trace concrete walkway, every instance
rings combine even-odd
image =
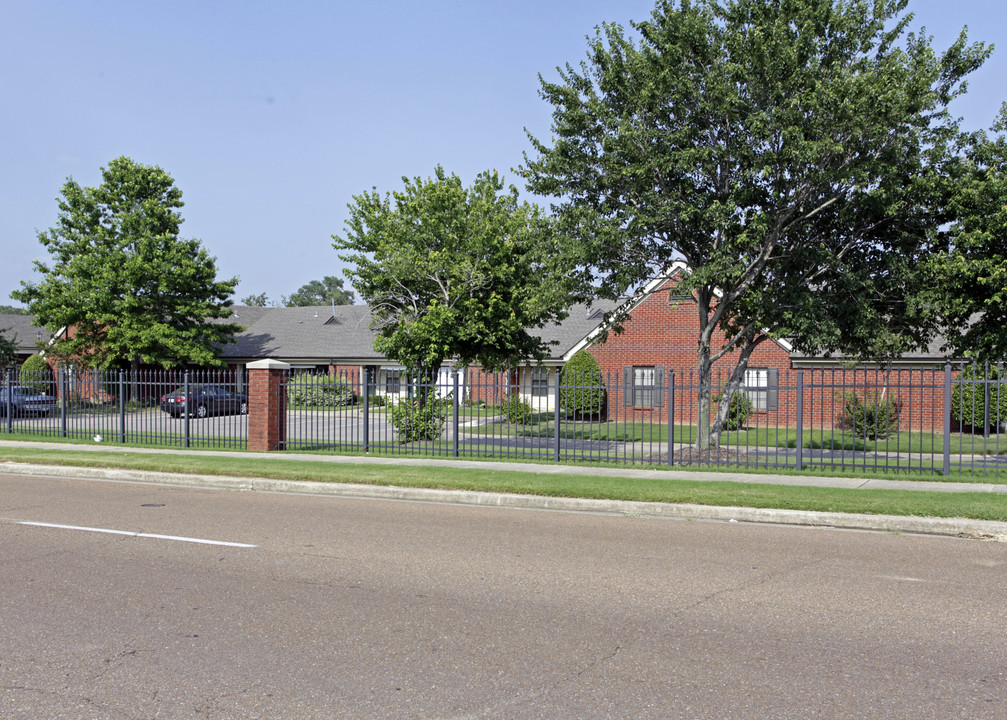
[[[376,498],[634,515],[805,525],[962,536],[1007,542],[1007,522],[980,521],[954,518],[927,518],[673,504],[543,497],[494,493],[434,490],[335,483],[302,482],[253,478],[241,478],[96,468],[73,468],[0,461],[0,472],[128,482],[142,482],[204,488]],[[307,461],[319,463],[462,468],[548,474],[580,474],[590,476],[724,482],[849,489],[951,492],[1007,493],[1007,484],[973,483],[758,474],[722,471],[697,471],[573,466],[563,465],[425,458],[323,455],[291,453],[263,454],[228,451],[145,448],[0,440],[0,448],[27,448],[39,450],[101,452],[159,455],[184,455]]]

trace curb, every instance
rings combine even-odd
[[[158,485],[200,489],[281,493],[364,499],[376,499],[492,507],[609,514],[639,517],[672,518],[835,528],[961,537],[1007,542],[1007,522],[974,520],[962,518],[934,518],[911,516],[870,515],[792,510],[553,497],[472,491],[423,489],[357,484],[329,483],[205,475],[193,475],[148,471],[37,465],[0,461],[0,472],[19,475]]]

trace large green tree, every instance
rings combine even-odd
[[[648,21],[633,23],[631,33],[614,24],[600,27],[582,64],[560,68],[558,82],[542,81],[541,93],[554,107],[551,143],[531,137],[535,152],[522,169],[532,192],[557,198],[556,208],[587,287],[596,284],[602,293],[616,298],[684,260],[689,268],[681,288],[694,292],[698,314],[698,446],[717,444],[732,393],[723,392],[712,425],[710,403],[713,364],[722,359],[729,369],[728,385],[738,387],[754,349],[769,338],[792,338],[798,349],[816,353],[840,351],[865,356],[889,356],[925,342],[938,327],[938,318],[919,298],[919,265],[946,245],[948,179],[957,172],[956,148],[960,132],[946,106],[964,90],[964,78],[988,57],[988,48],[968,43],[964,33],[939,56],[926,35],[908,32],[907,0],[661,0]]]
[[[546,348],[532,330],[565,317],[564,284],[553,264],[557,256],[552,223],[539,207],[519,200],[517,188],[507,187],[496,172],[482,172],[468,188],[458,177],[437,167],[432,178],[403,178],[404,189],[383,196],[375,190],[354,197],[344,236],[334,236],[334,246],[345,253],[338,256],[351,266],[346,273],[371,309],[372,323],[378,332],[375,348],[422,378],[431,379],[447,358],[452,358],[462,365],[477,364],[493,371],[523,359],[544,357]]]
[[[306,283],[289,297],[283,297],[284,304],[289,307],[298,307],[335,304],[336,305],[349,305],[354,303],[354,293],[343,288],[343,279],[331,276],[325,276],[321,281],[315,280]]]
[[[950,345],[958,354],[980,361],[1002,362],[1007,356],[1007,137],[1007,106],[989,133],[980,132],[968,137],[963,144],[963,171],[958,174],[951,190],[952,221],[949,227],[950,245],[948,251],[933,255],[925,267],[928,272],[922,301],[942,311]]]
[[[11,296],[26,304],[40,326],[70,329],[50,351],[78,362],[104,367],[136,365],[141,362],[166,366],[188,363],[218,365],[216,347],[231,340],[237,325],[212,321],[227,318],[236,279],[218,280],[215,261],[197,240],[180,238],[182,194],[168,173],[158,167],[139,164],[123,156],[103,167],[101,185],[86,188],[69,178],[62,188],[57,223],[37,237],[51,257],[51,263],[35,262],[41,281],[24,283]]]

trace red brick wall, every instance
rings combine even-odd
[[[283,377],[283,371],[278,369],[249,369],[248,449],[254,451],[270,451],[279,449],[281,442],[286,441],[286,407],[285,386],[281,381]]]
[[[675,406],[676,422],[690,423],[695,421],[698,402],[698,349],[699,317],[695,302],[689,300],[672,303],[669,298],[675,285],[673,278],[634,309],[621,334],[610,332],[605,342],[596,343],[588,349],[599,364],[609,390],[609,416],[624,418],[628,421],[660,421],[667,417],[665,408],[653,409],[634,408],[624,405],[622,396],[623,368],[635,366],[664,367],[663,387],[667,393],[668,371],[674,369],[676,387]],[[942,366],[929,369],[901,370],[857,369],[807,369],[803,371],[803,393],[804,427],[831,428],[842,425],[843,392],[854,392],[860,396],[874,397],[880,386],[883,396],[893,396],[900,407],[900,427],[926,430],[943,427],[944,400],[943,395],[944,372]],[[788,351],[771,340],[765,340],[753,351],[748,364],[749,368],[775,368],[779,373],[778,409],[752,413],[750,426],[795,426],[797,414],[797,371],[793,368]],[[713,386],[724,386],[739,357],[736,352],[727,354],[713,365]],[[723,345],[726,337],[719,330],[714,332],[711,349],[715,354]]]

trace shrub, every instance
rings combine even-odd
[[[747,393],[741,390],[735,390],[730,400],[727,416],[722,429],[732,431],[739,430],[745,426],[752,410],[752,403]],[[723,393],[713,396],[713,403],[716,404],[720,402]]]
[[[987,373],[984,367],[973,364],[963,369],[952,390],[951,417],[962,426],[968,426],[981,431],[986,421],[986,388],[984,380],[991,380],[989,387],[989,421],[991,426],[997,427],[1002,423],[1007,422],[1007,388],[1000,384],[1000,370],[995,366],[990,366]]]
[[[533,408],[526,402],[522,400],[519,393],[515,391],[511,391],[505,398],[501,405],[501,411],[509,423],[514,424],[525,424],[530,423],[533,415]]]
[[[299,407],[336,407],[352,405],[357,401],[352,387],[344,378],[325,375],[302,375],[292,378],[288,386],[288,395],[290,404]]]
[[[402,443],[425,440],[435,440],[440,438],[445,424],[445,408],[448,404],[435,398],[433,389],[426,389],[423,394],[399,401],[393,406],[390,413],[390,420],[398,435],[398,439]]]
[[[604,414],[606,407],[606,392],[602,373],[594,357],[586,350],[580,350],[566,363],[562,371],[560,395],[560,406],[565,415],[577,419],[599,417]]]
[[[845,392],[843,396],[843,408],[841,420],[841,427],[852,429],[856,437],[871,440],[885,439],[898,430],[899,423],[900,405],[896,399],[889,395],[882,397],[876,392],[872,395],[862,397],[853,392]]]
[[[40,393],[47,393],[52,390],[52,372],[49,366],[43,358],[38,354],[33,354],[25,360],[20,369],[18,383],[30,386]]]

